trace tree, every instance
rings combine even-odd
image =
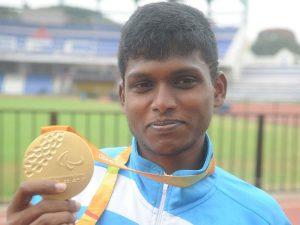
[[[101,0],[96,0],[97,5],[97,9],[99,13],[100,11],[100,4]]]
[[[30,8],[26,0],[23,0],[22,5],[22,9],[29,9]]]
[[[168,0],[168,2],[181,2],[181,0]],[[138,6],[138,2],[139,4],[140,0],[134,0],[134,1],[136,5],[137,6]]]
[[[136,5],[136,8],[138,6],[138,2],[141,0],[134,0],[134,1]]]
[[[251,48],[254,54],[259,55],[273,55],[280,51],[281,49],[285,48],[295,53],[300,54],[300,47],[296,40],[294,33],[292,31],[285,29],[268,29],[263,31],[262,31],[258,34],[257,38],[253,44]]]
[[[0,19],[11,20],[20,20],[20,12],[17,8],[5,7],[0,6]]]
[[[65,4],[64,0],[59,0],[59,5],[63,7]]]
[[[212,9],[211,5],[213,0],[206,0],[208,7],[207,15],[209,19],[210,18],[212,17]]]
[[[248,14],[249,10],[247,9],[249,9],[248,4],[248,0],[240,0],[241,2],[244,6],[244,22],[247,23],[248,18]]]

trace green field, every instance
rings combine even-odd
[[[11,96],[0,96],[0,109],[27,109],[31,110],[33,109],[42,110],[40,109],[49,110],[106,110],[120,110],[120,107],[119,103],[103,103],[103,101],[87,99],[81,100],[76,97],[68,97],[70,98],[62,97],[49,97],[45,96],[37,97],[29,97],[21,96],[17,97]]]
[[[44,97],[39,98],[29,97],[0,97],[0,182],[6,184],[0,186],[0,202],[9,199],[12,193],[22,179],[22,158],[27,146],[39,133],[40,127],[48,125],[50,120],[49,111],[57,111],[58,124],[72,126],[98,147],[122,146],[130,144],[131,136],[128,130],[126,120],[121,111],[118,103],[105,103],[95,100],[82,100],[74,98]],[[210,136],[213,142],[218,165],[245,179],[250,182],[254,182],[257,139],[257,120],[253,118],[222,116],[215,116],[209,131]],[[299,143],[299,127],[289,123],[275,123],[269,121],[265,123],[263,150],[264,148],[263,181],[263,187],[269,189],[292,188],[300,186],[300,167],[295,165],[300,164]]]

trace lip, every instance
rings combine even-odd
[[[147,126],[158,131],[169,131],[174,129],[183,124],[184,122],[180,120],[172,120],[169,119],[165,120],[157,120],[152,122]]]

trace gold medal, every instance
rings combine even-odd
[[[30,144],[26,152],[24,162],[24,166],[25,176],[27,180],[40,179],[52,179],[57,181],[64,182],[68,184],[67,190],[62,194],[54,196],[45,196],[49,199],[67,199],[81,192],[88,183],[93,173],[93,157],[97,161],[108,165],[107,172],[99,188],[82,218],[75,224],[82,225],[94,225],[98,220],[104,211],[112,194],[114,186],[116,182],[119,169],[127,170],[144,176],[159,182],[166,183],[170,185],[181,187],[188,187],[214,173],[215,169],[215,161],[213,155],[206,170],[198,174],[186,176],[178,176],[154,174],[128,168],[126,164],[130,156],[131,146],[122,151],[114,160],[99,150],[70,126],[48,126],[41,129],[42,134]]]
[[[51,199],[68,199],[80,193],[88,184],[93,174],[94,166],[94,158],[88,145],[80,136],[68,131],[57,130],[44,133],[36,138],[28,147],[25,153],[23,167],[24,165],[24,174],[26,180],[50,179],[59,182],[67,183],[67,188],[62,194],[44,196],[44,198]]]

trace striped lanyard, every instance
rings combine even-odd
[[[114,159],[108,156],[98,149],[85,138],[76,132],[72,127],[68,126],[51,126],[42,128],[42,133],[57,130],[73,132],[82,138],[88,144],[93,155],[95,160],[108,166],[106,173],[96,193],[93,197],[85,213],[75,225],[95,225],[98,220],[104,211],[109,201],[113,191],[118,175],[119,169],[130,171],[141,175],[161,183],[165,183],[173,186],[182,187],[187,187],[192,185],[196,183],[214,172],[215,168],[215,161],[213,157],[212,157],[206,170],[202,172],[195,175],[181,176],[163,175],[151,173],[146,172],[137,170],[130,168],[125,165],[129,158],[131,151],[131,147],[128,147],[119,154]]]

